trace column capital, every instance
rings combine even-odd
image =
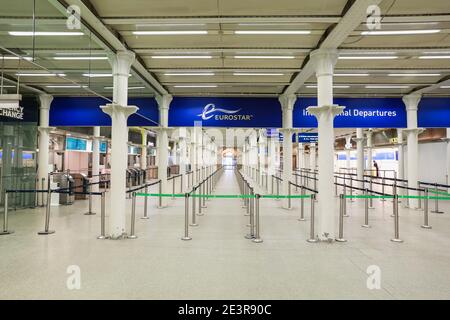
[[[53,96],[48,94],[41,94],[39,95],[40,105],[40,109],[50,109],[51,102],[53,101]]]
[[[329,75],[332,76],[334,72],[334,67],[338,59],[339,55],[337,50],[333,49],[318,49],[311,52],[310,57],[315,69],[316,75],[317,76]]]
[[[311,106],[307,108],[307,111],[318,119],[321,117],[325,116],[334,118],[337,115],[341,113],[346,108],[338,105],[325,105],[323,106]]]
[[[41,127],[41,126],[37,128],[39,132],[44,133],[45,133],[49,134],[51,131],[56,129],[56,127]]]
[[[418,134],[420,134],[426,130],[422,128],[412,128],[410,129],[403,129],[403,132],[407,134],[413,133]]]
[[[293,110],[295,102],[296,102],[297,98],[298,97],[294,94],[281,94],[278,99],[281,105],[282,110],[287,110],[285,109]]]
[[[407,110],[413,111],[417,111],[418,107],[418,105],[422,97],[422,95],[420,94],[411,94],[403,97],[402,99],[405,105]]]
[[[352,139],[356,142],[362,142],[366,139],[362,138],[354,138]]]
[[[161,109],[169,109],[170,104],[173,99],[173,96],[169,94],[164,94],[166,95],[160,95],[156,96],[156,100],[158,104],[160,110]]]
[[[127,76],[128,78],[129,71],[135,59],[135,53],[131,51],[119,51],[115,54],[112,54],[108,56],[110,64],[112,68],[113,74],[113,76],[118,75]]]
[[[105,105],[100,107],[104,113],[105,113],[112,117],[114,113],[123,113],[127,118],[132,114],[138,111],[139,109],[138,107],[134,106],[124,106],[117,104],[107,104]]]

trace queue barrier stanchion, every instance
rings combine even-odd
[[[369,193],[368,189],[366,189],[364,190],[365,200],[364,198],[365,206],[365,217],[364,224],[361,226],[365,228],[370,228],[369,221]]]
[[[370,197],[369,202],[369,207],[370,209],[374,209],[373,202],[373,197]],[[370,178],[370,185],[369,185],[371,193],[373,190],[373,180],[374,179]]]
[[[127,236],[128,239],[136,239],[137,237],[135,233],[135,225],[136,207],[136,192],[132,192],[131,195],[132,199],[132,203],[131,220],[130,235]]]
[[[105,234],[105,229],[106,211],[106,207],[105,209],[106,202],[105,200],[106,196],[105,192],[102,192],[101,195],[101,232],[100,236],[97,237],[97,239],[107,239],[106,235]]]
[[[198,202],[198,211],[197,215],[200,216],[205,215],[202,212],[202,199],[201,201],[202,193],[202,181],[199,186],[197,187],[199,187]]]
[[[46,209],[45,220],[45,224],[44,231],[42,231],[38,232],[38,235],[47,235],[55,233],[55,231],[53,230],[49,230],[50,219],[51,197],[51,190],[52,189],[48,188],[47,197]]]
[[[400,243],[404,241],[400,239],[399,232],[399,215],[398,200],[398,196],[396,193],[393,198],[394,200],[393,204],[394,222],[394,238],[391,239],[392,242],[395,242]]]
[[[45,178],[42,178],[41,181],[41,190],[45,190]],[[40,205],[41,207],[45,206],[44,201],[44,193],[42,193],[41,198],[41,205]]]
[[[208,207],[206,205],[206,199],[207,185],[206,187],[207,180],[203,180],[202,185],[202,193],[201,197],[202,201],[202,207],[204,208]]]
[[[335,178],[335,195],[337,198],[338,194],[338,184],[337,186],[338,181],[338,177],[336,175]]]
[[[145,196],[144,199],[144,213],[142,217],[140,218],[145,220],[149,219],[148,214],[148,196]],[[145,185],[145,189],[144,190],[145,194],[148,194],[148,185]]]
[[[158,188],[159,190],[159,194],[162,194],[162,180],[159,180],[159,184]],[[162,198],[163,197],[159,196],[158,201],[158,205],[161,209],[162,207]]]
[[[176,177],[173,177],[172,180],[172,199],[176,198],[175,197],[175,181]]]
[[[253,239],[255,238],[254,231],[254,202],[252,198],[250,197],[254,194],[252,193],[254,192],[250,191],[249,196],[249,205],[250,209],[249,220],[250,223],[247,225],[250,229],[248,234],[244,237],[247,239]]]
[[[191,236],[190,238],[189,235],[189,193],[185,193],[185,212],[184,231],[184,236],[180,239],[184,241],[192,240]],[[195,218],[195,215],[193,215],[193,218]]]
[[[297,220],[301,221],[305,221],[304,212],[304,199],[305,193],[306,193],[304,188],[302,186],[301,188],[301,196],[302,196],[300,200],[300,218]]]
[[[0,235],[6,235],[14,233],[14,231],[12,230],[8,230],[8,192],[5,192],[4,203],[4,208],[3,225],[3,229],[0,233]]]
[[[95,215],[96,213],[92,211],[92,188],[90,184],[88,187],[89,192],[88,190],[88,212],[84,214],[86,215]]]
[[[442,214],[445,212],[441,211],[440,212],[439,206],[439,202],[438,198],[440,197],[436,196],[435,197],[435,209],[432,211],[430,212],[438,214]],[[436,182],[435,184],[435,193],[436,191],[435,195],[439,194],[438,193],[438,186]]]
[[[349,215],[347,213],[347,196],[346,198],[347,192],[347,188],[346,181],[344,178],[344,183],[343,192],[344,196],[343,211],[344,209],[343,213],[344,217],[349,217]]]
[[[310,237],[307,241],[307,242],[314,243],[318,241],[318,240],[315,236],[315,229],[314,231],[315,223],[315,200],[316,196],[317,195],[313,194],[311,196],[311,202],[310,221]]]
[[[425,189],[424,194],[424,223],[421,227],[425,229],[429,229],[433,228],[429,225],[429,214],[428,216],[429,210],[429,199],[428,201],[429,194],[427,189]]]
[[[344,226],[344,206],[345,198],[343,194],[341,194],[340,197],[339,223],[338,238],[334,239],[338,242],[344,242],[348,241],[344,238],[344,230],[343,232]]]
[[[353,197],[353,178],[350,174],[350,202],[354,202],[355,201]]]
[[[291,209],[291,184],[289,180],[288,185],[288,209]]]
[[[191,218],[192,220],[190,225],[193,226],[198,226],[197,222],[196,221],[196,201],[195,197],[197,188],[195,186],[192,191],[193,194],[192,199],[192,218]]]
[[[255,194],[255,233],[254,238],[252,241],[256,243],[262,243],[263,241],[260,236],[260,196],[259,194]]]

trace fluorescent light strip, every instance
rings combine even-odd
[[[405,30],[385,31],[363,31],[362,30],[361,35],[408,35],[427,34],[433,34],[441,32],[441,30],[437,29],[431,29],[429,30]]]
[[[93,74],[83,73],[82,76],[87,77],[93,78],[100,77],[111,77],[114,75],[110,74]]]
[[[233,32],[236,34],[247,35],[306,35],[311,34],[311,31],[307,30],[238,30]]]
[[[207,73],[206,72],[204,73],[166,73],[163,75],[168,76],[213,76],[216,74],[211,72]]]
[[[42,77],[47,76],[45,77],[58,76],[63,77],[67,75],[63,73],[57,73],[59,74],[53,73],[17,73],[16,76],[27,77]]]
[[[163,56],[153,56],[150,58],[155,59],[212,59],[212,56],[208,55],[195,55],[191,56],[185,55],[181,56],[175,55],[167,55]]]
[[[144,89],[147,87],[139,86],[137,87],[128,87],[128,90],[135,90]],[[104,89],[108,90],[112,90],[114,88],[112,87],[104,87]]]
[[[365,88],[368,89],[405,89],[410,87],[411,86],[401,85],[396,86],[394,85],[366,85]]]
[[[367,73],[349,73],[347,74],[344,73],[340,74],[334,74],[334,76],[341,77],[339,76],[354,77],[360,77],[369,76],[369,74]]]
[[[178,88],[215,88],[218,86],[216,85],[176,85],[173,87]]]
[[[419,59],[450,59],[450,55],[443,55],[439,56],[435,55],[437,56],[419,56]]]
[[[446,85],[444,86],[440,86],[441,89],[450,89],[450,86]]]
[[[387,60],[396,59],[399,57],[397,56],[339,56],[339,58],[337,59],[344,60]]]
[[[87,57],[89,56],[83,57],[69,57],[63,56],[65,57],[53,57],[53,60],[106,60],[109,58],[105,57]]]
[[[282,76],[285,74],[281,73],[248,73],[236,72],[232,74],[235,76]]]
[[[342,89],[350,88],[350,86],[348,85],[333,85],[333,88]],[[317,88],[317,85],[307,85],[306,88]]]
[[[84,85],[85,86],[77,85],[46,85],[46,88],[56,88],[54,89],[59,88],[63,89],[78,88],[85,88],[88,86]]]
[[[29,61],[33,60],[32,59],[32,57],[20,57],[20,58],[16,56],[0,56],[0,60],[16,60],[23,59]]]
[[[9,35],[16,36],[83,36],[84,34],[85,33],[79,32],[43,32],[23,31],[11,31],[10,30]]]
[[[294,56],[244,56],[238,55],[233,57],[236,59],[293,59],[296,57]]]
[[[137,35],[204,35],[208,34],[208,31],[202,30],[199,30],[195,31],[133,31],[132,34]]]
[[[441,76],[441,74],[439,73],[429,73],[431,74],[423,73],[390,73],[392,74],[388,74],[388,76],[399,77],[409,76],[420,77],[434,77]]]

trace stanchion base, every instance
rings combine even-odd
[[[96,213],[92,212],[88,212],[83,215],[96,215]]]
[[[444,214],[444,212],[440,211],[433,211],[435,210],[431,211],[431,213],[442,214]]]
[[[298,221],[306,221],[306,219],[304,218],[299,218]]]
[[[182,237],[181,240],[186,241],[192,240],[192,238],[190,237]]]
[[[207,206],[205,205],[200,206],[203,208],[207,208]]]
[[[250,216],[250,214],[244,214],[244,216]]]
[[[148,216],[145,216],[141,217],[141,219],[147,220],[150,218]]]
[[[376,208],[372,206],[371,208],[369,205],[369,209],[374,209]]]
[[[125,237],[128,239],[135,239],[139,238],[135,235],[130,235]]]
[[[98,236],[97,239],[104,240],[105,239],[109,239],[109,237],[107,236]]]
[[[254,243],[261,243],[264,241],[260,238],[256,238],[252,240]]]
[[[196,223],[194,224],[189,224],[189,226],[195,227],[199,225]]]
[[[347,240],[343,238],[338,238],[334,240],[337,242],[347,242]]]
[[[50,230],[46,231],[42,231],[38,232],[38,235],[47,235],[55,233],[55,231],[53,230]]]
[[[256,237],[254,235],[248,234],[244,236],[244,238],[249,239],[253,239]]]
[[[394,239],[396,238],[390,240],[393,242],[401,243],[404,241],[400,239]]]
[[[203,216],[205,214],[201,213],[197,213],[196,215],[199,216]]]
[[[6,235],[14,233],[14,231],[12,230],[4,230],[6,231],[2,231],[1,230],[0,235]]]
[[[344,214],[343,217],[350,217],[350,215],[346,214]]]
[[[307,239],[306,241],[310,243],[315,243],[319,241],[316,239]]]
[[[432,226],[426,225],[422,225],[421,228],[428,229],[432,229]]]
[[[371,226],[369,225],[364,225],[366,224],[362,225],[361,226],[361,227],[366,228],[371,228]]]

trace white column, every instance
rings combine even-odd
[[[190,159],[191,169],[192,173],[191,174],[192,184],[195,185],[197,181],[196,177],[196,173],[197,163],[196,159],[197,151],[196,153],[197,147],[195,129],[196,128],[191,128],[190,139]]]
[[[179,163],[180,167],[180,171],[179,173],[183,176],[182,178],[183,182],[182,187],[182,193],[183,193],[187,191],[187,184],[188,180],[186,175],[187,155],[187,147],[186,132],[186,128],[181,128],[179,129],[180,133],[179,137],[180,155],[180,159]]]
[[[353,136],[349,135],[345,137],[346,141],[345,147],[346,155],[346,167],[348,170],[351,166],[351,154],[352,144],[351,139],[352,141],[352,137]]]
[[[446,142],[447,140],[447,145],[446,166],[446,184],[449,185],[450,185],[450,128],[447,128],[446,133],[447,131],[447,137]],[[450,190],[448,191],[449,193],[450,191]]]
[[[303,143],[298,143],[298,148],[297,165],[297,169],[299,170],[305,167],[305,156],[304,147]]]
[[[99,126],[95,126],[94,128],[93,126],[93,143],[92,164],[92,182],[95,183],[99,182],[100,166],[100,128]],[[99,186],[98,184],[94,184],[93,186],[92,184],[92,191],[94,192],[98,192],[99,190]]]
[[[264,173],[266,170],[266,138],[264,134],[262,129],[260,130],[259,131],[259,158],[259,177],[260,185],[263,185],[264,181],[263,182]]]
[[[157,138],[158,140],[158,147],[157,151],[158,155],[158,179],[161,180],[161,193],[169,193],[167,177],[168,159],[169,154],[168,150],[169,142],[168,136],[169,132],[168,123],[168,119],[169,107],[172,100],[172,95],[164,95],[162,96],[158,96],[156,100],[157,100],[159,108],[159,117],[160,125],[157,130],[158,134]],[[168,197],[161,197],[161,207],[166,207],[168,202]]]
[[[272,183],[272,176],[275,175],[276,171],[276,163],[275,159],[276,155],[276,144],[275,139],[276,138],[272,137],[268,140],[268,167],[267,171],[268,179],[268,190],[269,194],[273,194]],[[274,184],[275,186],[275,181]]]
[[[398,176],[397,174],[398,179],[404,179],[405,177],[405,173],[404,150],[403,131],[402,129],[397,129],[398,150]]]
[[[139,109],[134,106],[128,106],[128,79],[131,65],[135,58],[134,53],[127,51],[122,51],[111,57],[110,62],[112,67],[113,79],[113,103],[105,106],[101,106],[102,111],[108,114],[112,119],[112,123],[111,134],[112,138],[111,151],[111,184],[110,197],[109,234],[112,239],[121,238],[126,231],[126,172],[128,161],[128,152],[127,148],[128,138],[127,118]]]
[[[144,170],[148,169],[147,168],[147,131],[144,129],[141,130],[142,142],[141,147],[141,151],[140,168]]]
[[[312,171],[316,170],[317,168],[317,152],[316,143],[311,143],[310,146],[310,167]]]
[[[408,161],[407,165],[408,179],[408,186],[411,188],[417,188],[418,186],[419,175],[418,172],[418,138],[419,130],[417,127],[418,124],[417,119],[417,115],[418,105],[421,99],[421,95],[414,94],[403,97],[403,101],[406,107],[407,113],[407,127],[408,127],[405,131],[407,135],[407,153]],[[410,207],[414,209],[418,207],[418,203],[417,199],[410,199]],[[410,190],[410,195],[417,195],[417,192]]]
[[[47,181],[49,170],[49,133],[53,128],[49,127],[49,116],[50,106],[54,96],[44,94],[39,96],[40,102],[40,110],[39,135],[39,142],[38,165],[38,170],[39,186],[43,178],[45,181],[45,187],[47,187]]]
[[[372,137],[373,133],[372,129],[369,129],[366,134],[367,138],[367,162],[366,169],[371,171],[368,174],[372,175],[373,161],[373,155],[372,151],[373,145]]]
[[[292,142],[292,135],[296,132],[293,128],[293,109],[297,98],[296,95],[282,95],[278,98],[281,104],[282,112],[282,118],[283,128],[280,130],[283,134],[283,170],[282,177],[281,190],[282,195],[288,195],[289,182],[291,181],[292,177],[292,157],[293,153]],[[288,199],[283,199],[282,205],[285,209],[289,208]]]
[[[357,179],[359,180],[363,180],[364,172],[364,161],[365,163],[364,156],[364,148],[363,144],[364,140],[363,135],[363,129],[361,128],[357,128],[356,135],[356,139],[353,139],[356,141],[357,147]],[[357,184],[359,188],[363,188],[363,184],[362,182],[358,182]]]
[[[342,112],[343,108],[333,104],[333,76],[334,66],[338,57],[337,51],[333,50],[316,50],[311,53],[311,60],[314,64],[316,73],[318,89],[318,107],[308,107],[308,112],[316,116],[318,123],[318,140],[320,144],[318,162],[319,166],[318,183],[318,189],[319,193],[318,198],[317,219],[318,225],[317,232],[319,240],[327,241],[331,241],[335,239],[336,218],[338,214],[338,210],[334,196],[334,188],[333,184],[334,178],[334,142],[335,140],[333,122],[335,116]]]

